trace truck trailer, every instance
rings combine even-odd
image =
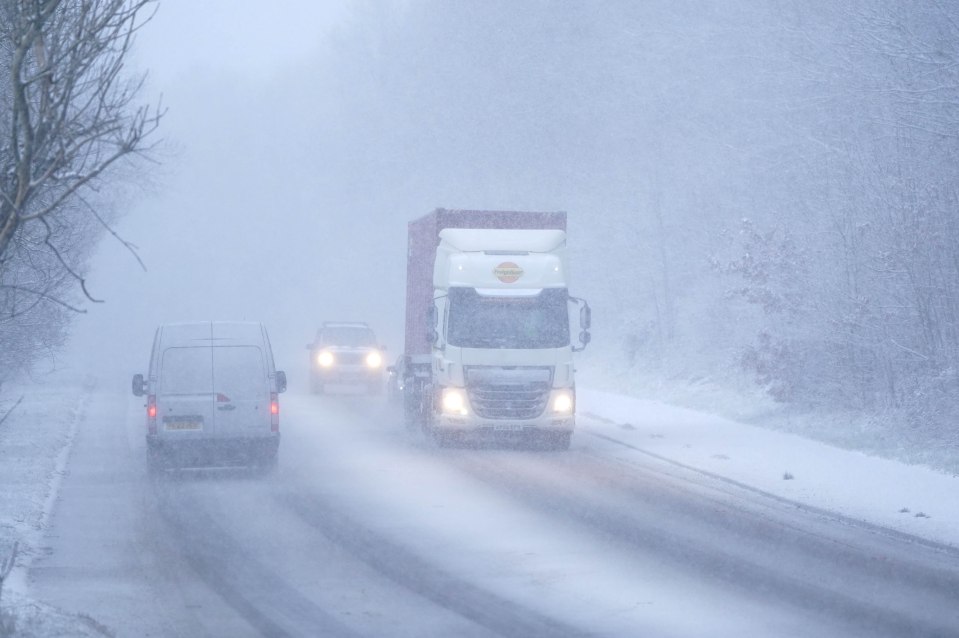
[[[554,449],[568,449],[575,422],[575,392],[573,352],[581,350],[590,342],[590,308],[584,300],[569,296],[565,212],[488,211],[438,209],[409,223],[405,346],[401,370],[405,419],[409,429],[420,428],[443,446],[467,437],[501,434]],[[578,317],[578,345],[572,344],[570,310]]]

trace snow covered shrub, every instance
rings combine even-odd
[[[796,367],[791,360],[792,354],[788,345],[784,341],[776,340],[766,332],[762,332],[759,336],[757,345],[746,347],[740,361],[743,368],[755,374],[756,382],[768,392],[777,402],[791,402],[796,396],[796,380],[792,374]]]

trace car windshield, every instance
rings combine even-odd
[[[341,346],[364,347],[371,347],[376,345],[376,341],[375,334],[369,328],[356,326],[332,326],[325,327],[319,332],[317,341],[319,345],[326,346]]]

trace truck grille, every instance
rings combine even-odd
[[[508,367],[471,366],[465,369],[467,391],[471,405],[476,414],[484,418],[528,420],[538,417],[542,414],[548,401],[552,384],[552,367]]]

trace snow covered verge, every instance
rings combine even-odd
[[[719,415],[732,420],[820,441],[836,447],[911,464],[922,465],[953,475],[959,475],[959,428],[944,432],[933,424],[926,427],[908,424],[908,415],[892,411],[870,414],[862,412],[805,408],[776,402],[757,385],[751,377],[736,366],[714,366],[727,370],[724,374],[712,377],[695,371],[703,368],[702,364],[686,366],[676,360],[664,365],[671,373],[642,372],[627,366],[610,352],[587,353],[577,367],[577,377],[580,385]]]
[[[109,634],[91,618],[64,612],[29,597],[26,584],[26,574],[33,559],[42,551],[43,534],[55,504],[61,481],[66,472],[70,446],[83,419],[93,382],[66,384],[58,380],[34,384],[4,384],[0,400],[0,418],[7,415],[0,427],[0,557],[9,558],[16,542],[18,549],[13,570],[4,582],[0,604],[0,637],[13,636],[24,638],[55,636],[103,636]]]
[[[579,436],[587,435],[610,444],[610,454],[618,447],[662,459],[812,509],[823,510],[931,542],[959,548],[959,476],[925,466],[909,464],[836,447],[814,440],[656,401],[628,397],[614,393],[578,388]]]

